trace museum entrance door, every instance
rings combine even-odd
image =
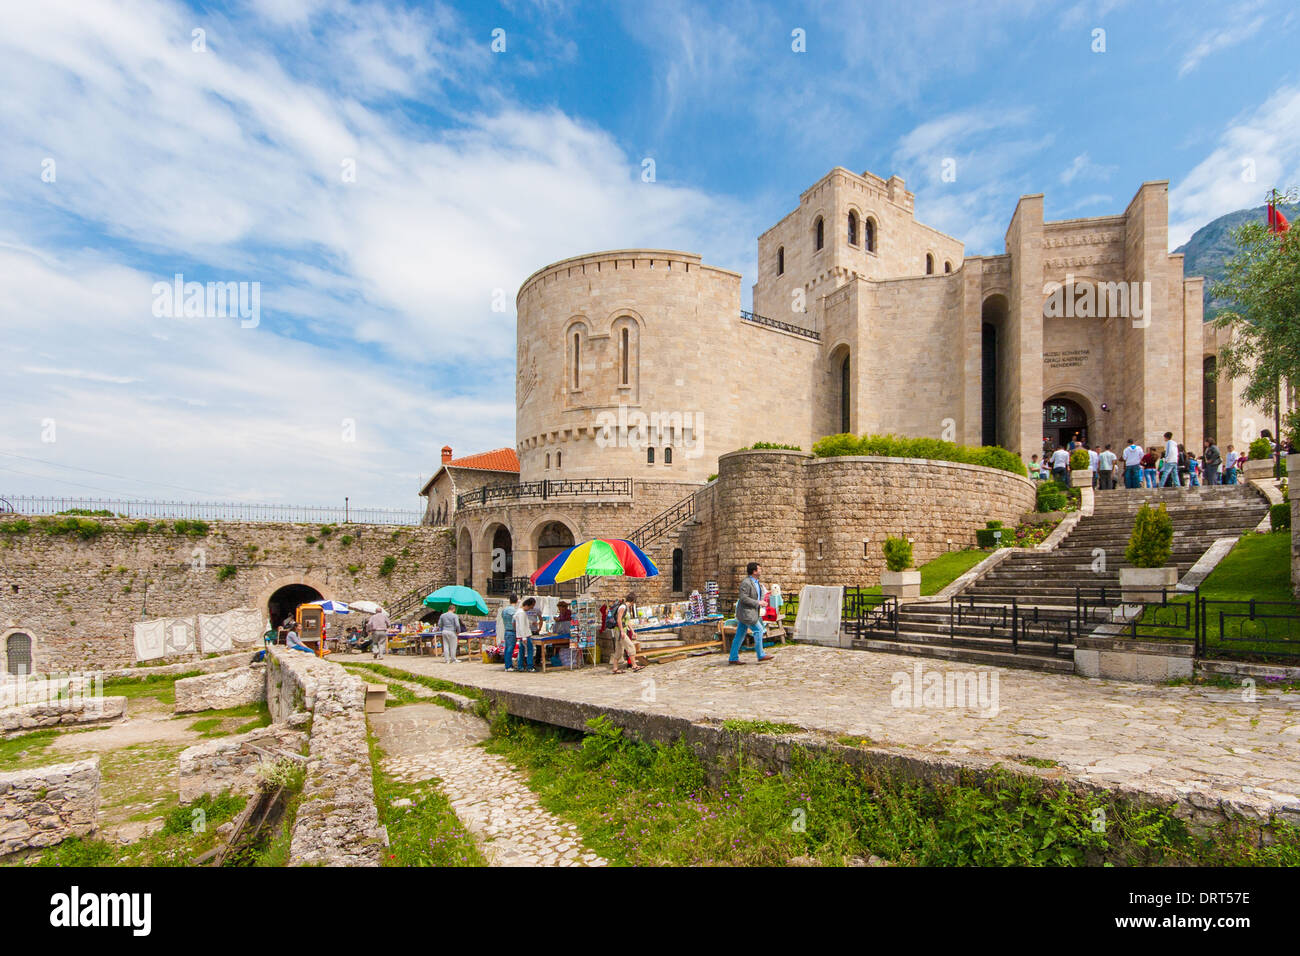
[[[1088,419],[1083,407],[1073,400],[1062,396],[1055,396],[1045,402],[1043,408],[1043,452],[1049,455],[1059,444],[1068,448],[1071,440],[1077,441],[1088,447]]]

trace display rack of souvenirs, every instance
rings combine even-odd
[[[704,599],[698,590],[693,590],[688,601],[688,609],[687,613],[688,619],[697,620],[705,616],[705,606]]]
[[[709,615],[713,615],[718,613],[718,605],[719,589],[717,581],[707,581],[705,585],[706,608]]]

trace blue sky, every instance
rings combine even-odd
[[[1285,2],[911,3],[569,3],[553,0],[455,4],[274,0],[253,4],[4,0],[6,29],[0,36],[0,334],[8,378],[0,399],[0,493],[190,498],[411,507],[446,442],[460,454],[513,443],[514,296],[521,281],[544,264],[586,251],[637,246],[686,249],[742,274],[747,305],[758,235],[796,205],[799,193],[835,165],[906,178],[920,219],[965,241],[968,254],[996,253],[1018,195],[1043,191],[1049,219],[1120,213],[1143,180],[1170,180],[1171,246],[1217,215],[1261,201],[1267,185],[1300,183],[1300,14]],[[155,315],[153,285],[179,273],[192,282],[260,282],[260,322]],[[807,52],[792,51],[793,30],[803,30]],[[956,180],[942,179],[943,160],[956,160]],[[644,160],[654,160],[655,182],[641,181]],[[492,51],[493,31],[504,30],[505,51]]]

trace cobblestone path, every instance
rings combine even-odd
[[[541,806],[522,778],[507,762],[477,745],[490,735],[484,719],[435,705],[421,703],[386,709],[382,714],[369,715],[370,724],[385,754],[382,769],[392,777],[410,783],[436,778],[460,820],[479,842],[486,858],[494,866],[605,866],[606,861],[585,848],[575,827],[560,820]]]
[[[730,718],[785,722],[828,734],[867,738],[871,747],[984,766],[994,761],[1049,766],[1048,776],[1070,776],[1107,787],[1134,788],[1169,800],[1229,800],[1234,806],[1259,812],[1278,811],[1300,820],[1300,694],[1271,692],[1262,679],[1252,701],[1244,689],[1136,684],[805,645],[774,648],[775,662],[758,666],[750,655],[742,667],[728,667],[723,654],[685,659],[614,677],[607,668],[557,669],[545,674],[505,673],[500,666],[477,664],[444,665],[427,658],[394,657],[389,665],[477,687],[497,689],[645,714],[669,715],[704,722]],[[977,675],[983,672],[995,706],[918,706],[916,701],[900,703],[900,688],[932,675]]]

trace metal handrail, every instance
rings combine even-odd
[[[813,340],[820,341],[821,337],[820,332],[777,320],[745,310],[740,310],[740,315],[743,320],[763,325]]]

